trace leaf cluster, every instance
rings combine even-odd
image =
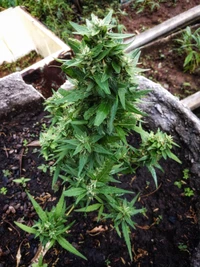
[[[133,7],[133,8],[137,10],[137,13],[141,13],[142,12],[146,10],[144,9],[150,9],[151,11],[152,12],[160,8],[160,3],[164,1],[162,0],[135,0],[133,4],[132,3]]]
[[[185,71],[190,71],[188,72],[192,73],[196,71],[200,64],[200,30],[199,28],[193,32],[192,31],[190,27],[188,25],[184,31],[182,35],[182,38],[176,40],[178,43],[180,47],[179,46],[178,50],[180,53],[185,55],[185,58],[183,66]]]
[[[64,195],[62,194],[55,208],[54,206],[51,211],[46,210],[44,211],[31,195],[27,192],[29,198],[39,217],[39,220],[31,227],[18,222],[14,223],[23,230],[35,236],[35,238],[39,238],[41,243],[44,249],[47,245],[49,249],[57,242],[65,249],[74,254],[85,259],[87,259],[83,255],[72,246],[65,238],[69,230],[73,223],[66,225],[67,219],[65,214],[66,210],[66,207],[64,199]]]
[[[136,165],[137,166],[146,166],[151,173],[153,178],[156,185],[157,187],[157,177],[155,169],[156,167],[162,171],[164,170],[162,168],[159,162],[163,157],[165,159],[170,158],[174,160],[179,163],[181,163],[181,162],[178,158],[171,150],[173,146],[179,146],[174,142],[173,141],[172,136],[168,135],[165,133],[163,133],[159,128],[155,134],[152,130],[151,132],[144,131],[140,124],[138,127],[135,127],[135,131],[139,133],[141,137],[142,141],[142,142],[139,149],[137,149],[133,148],[133,149],[135,153],[133,161]]]

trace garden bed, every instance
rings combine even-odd
[[[143,168],[138,170],[136,174],[121,176],[122,188],[130,190],[136,193],[140,192],[140,197],[136,207],[145,207],[147,211],[146,216],[139,215],[135,217],[136,227],[131,236],[134,260],[131,264],[123,239],[118,238],[111,221],[96,221],[96,215],[91,214],[85,217],[75,213],[69,220],[76,220],[69,237],[69,241],[82,253],[87,256],[88,261],[78,258],[58,247],[50,250],[45,257],[45,261],[50,266],[82,266],[173,266],[189,267],[191,258],[199,241],[197,218],[195,204],[198,200],[199,191],[196,186],[197,182],[195,176],[189,171],[189,179],[183,180],[183,171],[191,168],[189,161],[185,157],[184,143],[178,143],[182,146],[174,151],[182,161],[182,165],[171,161],[162,161],[163,173],[158,172],[158,188],[156,189],[151,175]],[[57,193],[53,192],[51,188],[52,179],[49,173],[44,173],[37,167],[45,163],[41,157],[38,145],[28,146],[33,141],[37,141],[43,124],[49,122],[44,116],[45,112],[39,112],[36,117],[30,113],[22,114],[11,121],[1,122],[1,151],[0,155],[1,169],[1,186],[7,189],[6,195],[0,194],[1,210],[1,263],[3,267],[16,265],[17,250],[21,255],[20,266],[28,266],[35,255],[38,248],[39,242],[30,235],[23,232],[16,227],[14,221],[26,222],[27,225],[32,225],[37,216],[30,203],[24,189],[29,191],[40,204],[43,209],[52,207],[60,193],[60,185],[57,183]],[[15,183],[13,179],[23,177],[31,179],[24,185]],[[184,194],[184,188],[190,188],[195,195],[190,197]],[[129,136],[128,141],[133,144],[138,141],[138,136]],[[182,180],[186,183],[180,190],[174,183]]]
[[[184,127],[181,132],[174,120],[173,112],[168,116],[174,124],[172,134],[180,147],[176,147],[173,151],[183,163],[179,164],[171,160],[161,162],[164,172],[158,172],[158,188],[156,188],[152,178],[145,168],[139,168],[135,174],[120,176],[121,183],[120,187],[140,194],[137,204],[137,208],[145,207],[147,211],[145,216],[141,215],[134,217],[136,224],[136,229],[131,232],[133,263],[130,260],[124,240],[120,239],[113,227],[112,221],[103,221],[97,222],[96,214],[90,213],[87,217],[78,213],[73,212],[73,217],[69,217],[69,222],[76,221],[69,234],[68,241],[87,257],[87,261],[77,257],[58,246],[49,250],[44,259],[48,266],[98,266],[103,266],[168,267],[189,267],[199,241],[198,213],[196,205],[199,201],[199,193],[200,189],[197,172],[191,170],[195,160],[192,155],[189,137],[184,140],[185,131],[195,135],[197,131],[189,120],[185,120],[180,114],[179,122],[183,120]],[[38,109],[37,115],[31,112],[19,115],[9,120],[1,121],[0,132],[0,187],[1,191],[0,198],[1,207],[0,240],[0,261],[1,267],[19,266],[25,267],[30,265],[38,250],[39,241],[29,234],[22,231],[15,225],[13,221],[19,221],[28,225],[32,226],[37,216],[26,194],[25,190],[35,197],[43,209],[50,208],[56,203],[61,193],[61,185],[59,181],[56,185],[56,192],[52,191],[52,179],[49,171],[45,173],[37,167],[42,165],[44,170],[46,164],[40,154],[40,148],[37,143],[31,143],[38,140],[42,127],[49,124],[45,111]],[[164,62],[174,53],[170,54],[168,44],[164,49],[162,43],[158,43],[155,50],[149,49],[143,51],[141,61],[147,69],[151,63],[151,71],[144,74],[159,82],[171,92],[181,95],[174,80],[170,81],[167,71],[160,72],[164,68],[172,73],[171,66],[167,67]],[[156,110],[160,113],[160,118],[167,117],[161,104],[152,102],[153,106],[148,114]],[[136,133],[128,137],[128,142],[134,145],[139,142],[139,137]],[[176,80],[181,80],[180,84],[189,83],[193,85],[192,80],[182,78],[182,74],[176,73]],[[12,180],[22,177],[30,179],[23,185]],[[37,79],[31,77],[32,72],[27,74],[27,82],[34,83]],[[146,127],[151,129],[155,128],[147,120]],[[177,131],[182,134],[181,139],[177,138]],[[160,127],[167,128],[167,124],[161,123]],[[17,259],[17,255],[21,256],[20,265]],[[180,6],[180,1],[176,0],[176,6]],[[182,184],[181,188],[177,187],[177,182]],[[42,90],[46,87],[40,82]],[[152,58],[158,60],[152,64]],[[131,195],[127,195],[127,200],[131,199]],[[172,56],[168,62],[172,64]],[[151,60],[148,62],[148,54]],[[71,204],[67,199],[67,205]],[[160,97],[161,103],[164,98]]]

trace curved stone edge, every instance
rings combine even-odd
[[[42,109],[42,104],[44,100],[44,97],[31,85],[25,83],[20,73],[18,71],[0,79],[0,119],[5,119],[10,118],[19,114],[25,111],[25,112],[32,111],[36,113]]]
[[[153,130],[154,129],[159,128],[168,133],[172,135],[175,141],[181,146],[180,149],[184,149],[185,153],[185,157],[193,164],[196,163],[200,163],[200,121],[196,115],[195,115],[186,107],[175,97],[169,92],[160,85],[151,81],[144,77],[140,76],[138,77],[139,87],[140,90],[151,90],[148,95],[143,98],[139,106],[147,115],[144,119],[145,122],[147,122],[149,128]],[[200,171],[200,165],[199,168]]]
[[[161,86],[145,78],[146,77],[139,76],[138,79],[139,85],[139,89],[144,90],[148,89],[151,90],[145,98],[142,98],[142,101],[139,105],[140,109],[145,112],[147,116],[143,118],[145,122],[147,127],[151,130],[155,130],[159,128],[165,132],[173,136],[174,140],[180,147],[179,149],[184,150],[185,159],[189,162],[190,170],[194,178],[194,185],[197,190],[200,190],[200,124],[200,120],[174,96]],[[190,267],[200,267],[200,242],[190,259]],[[199,230],[200,232],[200,196],[195,205],[196,207]]]

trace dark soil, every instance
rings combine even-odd
[[[199,241],[199,232],[195,207],[200,192],[194,187],[195,179],[191,174],[182,189],[174,185],[174,181],[180,181],[183,177],[183,170],[190,167],[184,157],[184,147],[176,140],[182,148],[178,148],[173,152],[183,161],[182,166],[172,161],[161,162],[165,173],[158,172],[159,187],[155,189],[152,177],[145,169],[139,169],[136,174],[120,177],[123,187],[136,193],[140,192],[140,197],[137,206],[147,208],[146,216],[135,216],[136,228],[132,233],[132,249],[135,261],[130,261],[124,240],[119,238],[113,229],[112,222],[96,221],[96,214],[92,214],[86,217],[73,213],[73,217],[69,218],[69,221],[76,221],[70,232],[68,240],[82,253],[87,257],[88,262],[78,258],[59,247],[52,248],[44,257],[49,266],[70,266],[77,267],[86,266],[90,267],[107,266],[116,267],[120,266],[153,267],[190,267],[190,260]],[[60,195],[61,187],[57,192],[53,192],[51,188],[52,179],[49,173],[44,173],[38,168],[44,161],[40,155],[40,147],[27,147],[26,144],[38,139],[43,123],[48,123],[43,111],[38,111],[37,115],[33,114],[23,114],[9,121],[0,121],[0,189],[4,186],[7,190],[6,195],[0,194],[0,202],[1,206],[0,213],[1,217],[0,226],[0,267],[7,267],[16,266],[16,255],[19,250],[21,254],[20,266],[28,267],[38,249],[39,241],[32,236],[22,231],[15,225],[13,221],[21,221],[30,226],[38,219],[37,215],[31,205],[22,186],[13,182],[13,179],[24,177],[32,179],[27,183],[26,187],[44,209],[52,206]],[[183,72],[182,61],[175,52],[170,52],[172,48],[158,44],[161,47],[147,48],[142,52],[141,62],[145,68],[151,68],[145,75],[159,82],[171,92],[180,95],[180,85],[190,82],[192,89],[198,88],[200,82],[198,74],[194,76],[189,76]],[[148,10],[137,15],[131,8],[131,4],[123,6],[129,15],[123,18],[123,22],[126,26],[129,32],[140,31],[153,26],[190,8],[199,4],[199,0],[187,1],[178,1],[174,4],[170,1],[160,4],[160,8],[152,13]],[[24,77],[28,83],[32,83],[37,87],[36,81],[38,80],[39,90],[49,96],[49,91],[47,92],[45,81],[39,79],[41,73],[35,73],[35,76]],[[194,191],[194,196],[190,197],[185,196],[183,190],[187,187]],[[105,231],[93,233],[89,232],[100,224]],[[128,141],[134,143],[137,137],[131,135]],[[10,175],[5,175],[5,171],[9,171]],[[62,73],[59,87],[63,79]],[[51,88],[53,83],[48,81]]]
[[[69,240],[76,247],[87,257],[88,262],[78,258],[58,247],[50,250],[45,257],[48,266],[69,266],[159,266],[180,266],[184,267],[189,266],[191,256],[199,241],[197,219],[195,213],[195,207],[196,197],[188,197],[183,195],[183,189],[179,189],[173,183],[183,178],[182,170],[188,167],[182,155],[184,149],[177,149],[176,153],[183,162],[182,166],[172,161],[162,162],[165,173],[158,173],[159,187],[155,189],[152,177],[145,169],[140,169],[137,173],[121,177],[122,187],[137,193],[140,192],[138,207],[145,207],[147,211],[146,216],[137,216],[133,219],[137,222],[136,228],[132,233],[132,248],[134,256],[134,262],[130,262],[124,241],[118,237],[112,226],[112,222],[96,221],[96,214],[92,214],[87,217],[75,214],[70,220],[77,220],[71,230]],[[54,204],[60,194],[60,190],[56,193],[51,190],[51,178],[48,173],[44,173],[36,168],[44,162],[39,153],[39,147],[28,147],[24,145],[38,139],[42,124],[46,122],[43,111],[36,116],[27,114],[1,124],[0,160],[1,164],[0,181],[0,188],[5,187],[7,191],[6,195],[0,194],[1,211],[0,236],[1,266],[5,267],[16,266],[16,255],[19,248],[22,256],[20,266],[29,266],[31,260],[36,253],[39,242],[30,235],[17,228],[13,221],[22,221],[30,227],[37,216],[30,203],[22,186],[12,181],[16,178],[24,177],[32,179],[27,184],[26,188],[36,199],[44,209]],[[93,228],[100,225],[106,230],[102,232],[90,233]],[[194,190],[195,196],[199,193],[192,187],[194,177],[190,176],[190,184],[184,185]],[[135,142],[135,137],[130,135],[129,142]],[[9,169],[10,175],[6,176],[4,171]]]
[[[25,56],[24,56],[20,58],[15,62],[7,63],[9,62],[3,62],[0,66],[0,78],[10,74],[14,72],[23,70],[24,69],[41,60],[43,58],[39,55],[38,55],[36,51],[31,51],[30,53]]]

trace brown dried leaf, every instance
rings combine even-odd
[[[87,233],[91,234],[94,233],[92,234],[97,233],[104,232],[108,230],[108,228],[106,225],[104,229],[103,225],[99,225],[101,226],[98,226],[92,229],[93,230],[88,230]]]
[[[38,146],[40,147],[41,145],[39,141],[40,140],[37,140],[33,141],[28,144],[27,143],[27,147]]]

